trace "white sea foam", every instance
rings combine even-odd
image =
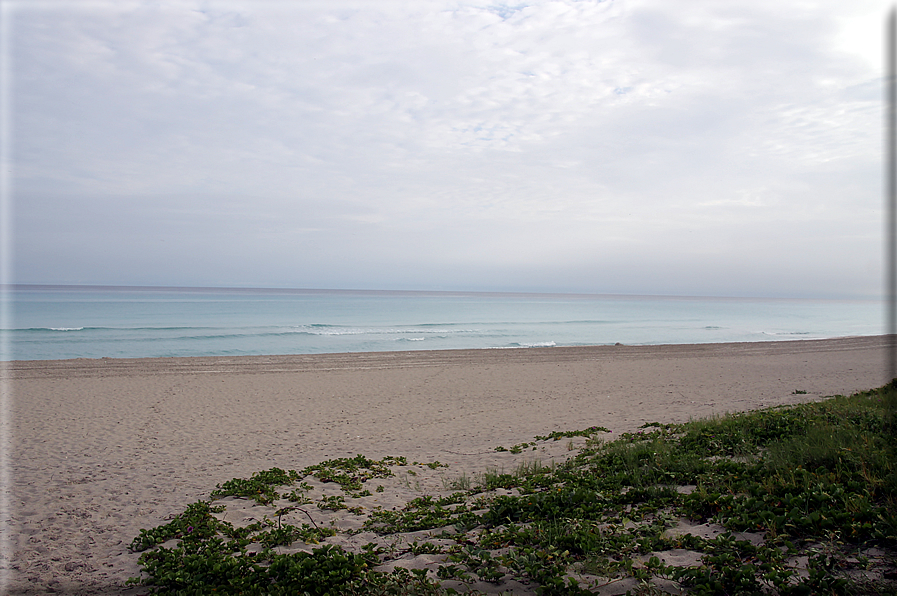
[[[286,332],[322,336],[381,335],[402,335],[406,334],[425,335],[436,335],[443,336],[458,334],[474,334],[479,332],[475,329],[417,328],[410,329],[404,328],[357,328],[314,325],[289,328]],[[407,338],[415,341],[425,339],[421,338]]]
[[[555,347],[558,345],[553,341],[545,341],[547,342],[520,343],[514,342],[509,345],[503,346],[493,346],[484,349],[521,349],[545,347]]]

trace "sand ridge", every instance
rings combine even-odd
[[[416,460],[449,463],[447,474],[473,473],[510,464],[510,454],[494,452],[497,445],[509,446],[555,430],[572,430],[600,424],[616,433],[633,430],[647,421],[680,422],[696,417],[814,399],[883,385],[887,340],[883,336],[827,340],[675,346],[616,346],[277,356],[39,361],[9,363],[4,380],[12,391],[11,498],[13,522],[7,593],[142,594],[146,589],[122,590],[123,581],[138,573],[137,556],[125,548],[141,528],[152,528],[207,494],[220,482],[275,466],[298,469],[332,457],[401,455]]]

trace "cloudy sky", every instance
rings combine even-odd
[[[478,0],[225,2],[221,1],[10,2],[2,2],[5,117],[7,225],[12,231],[12,282],[32,283],[579,292],[735,296],[878,296],[882,287],[882,39],[888,2],[768,0]]]

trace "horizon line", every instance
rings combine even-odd
[[[442,290],[396,289],[326,288],[275,287],[263,286],[190,286],[160,285],[84,284],[14,283],[0,283],[0,293],[11,290],[77,290],[192,291],[240,292],[301,293],[319,294],[336,293],[363,295],[475,296],[509,296],[582,297],[700,299],[741,300],[808,300],[831,301],[884,301],[887,297],[806,297],[784,296],[732,296],[700,294],[647,294],[600,292],[583,292],[503,290]]]

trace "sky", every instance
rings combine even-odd
[[[883,291],[883,33],[889,2],[856,0],[558,0],[502,2],[485,0],[227,2],[215,1],[18,2],[2,0],[3,205],[7,280],[14,283],[551,292],[713,296],[878,298]]]

